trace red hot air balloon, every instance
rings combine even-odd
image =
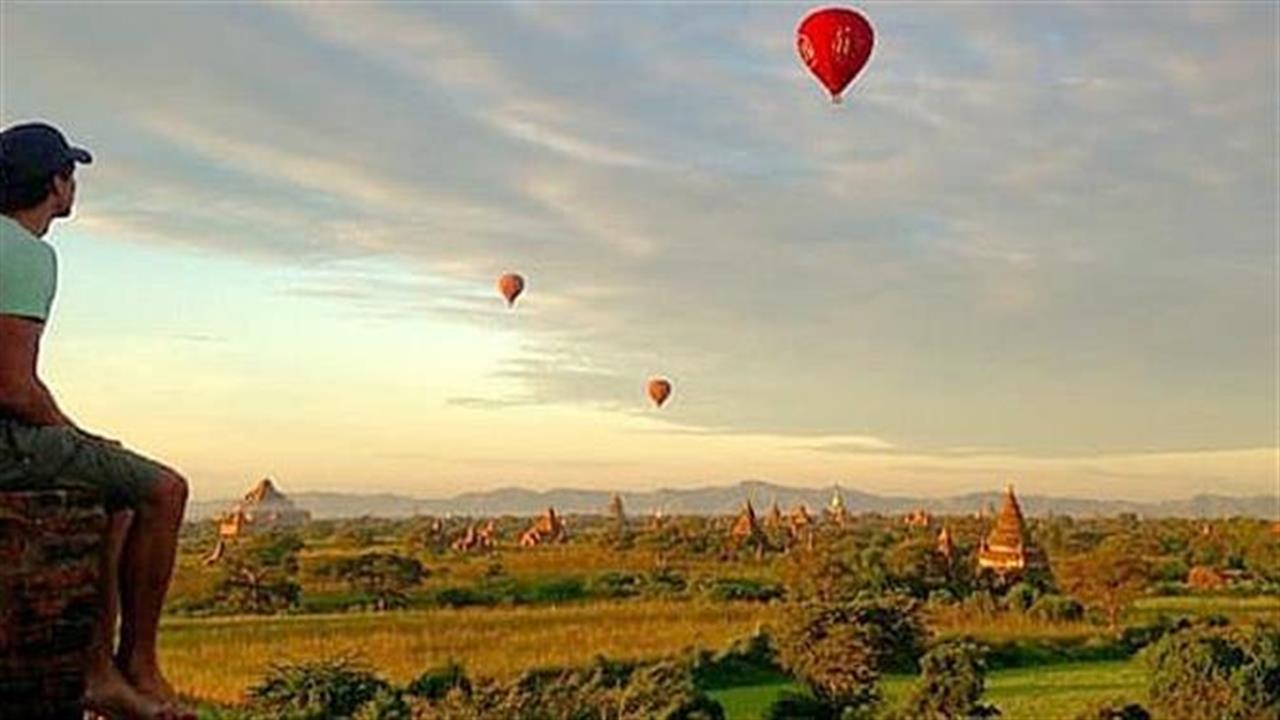
[[[514,273],[506,273],[499,278],[497,286],[499,291],[506,300],[509,308],[513,306],[516,300],[524,290],[525,282],[521,275]]]
[[[797,30],[797,47],[801,58],[809,69],[829,92],[834,103],[840,103],[842,91],[858,76],[869,60],[874,42],[874,31],[868,20],[857,11],[845,8],[826,8],[811,12],[800,24]]]
[[[668,380],[661,378],[654,378],[649,381],[647,389],[650,398],[656,406],[660,408],[670,396],[672,389],[672,385]]]

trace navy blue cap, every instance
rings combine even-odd
[[[90,164],[93,158],[87,150],[70,145],[62,133],[47,123],[32,122],[12,126],[0,132],[0,179],[6,187],[28,182],[42,180],[63,169],[70,163]]]

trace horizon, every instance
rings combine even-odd
[[[41,352],[41,374],[72,419],[182,470],[197,501],[237,497],[253,479],[272,475],[293,491],[451,495],[506,486],[644,492],[740,482],[743,476],[798,488],[832,482],[882,496],[949,497],[1015,481],[1019,494],[1147,502],[1207,495],[1280,497],[1280,294],[1277,4],[1073,5],[926,6],[862,3],[878,34],[874,56],[841,105],[833,108],[796,58],[793,34],[809,4],[679,5],[121,5],[6,3],[0,6],[0,124],[45,118],[96,157],[79,171],[76,213],[45,236],[58,251],[59,292]],[[494,291],[496,278],[521,271],[529,285],[512,311]],[[650,407],[644,383],[659,374],[675,383],[670,403]]]
[[[766,480],[750,479],[724,484],[699,485],[684,487],[661,486],[657,487],[617,489],[556,486],[545,488],[533,488],[516,485],[501,485],[481,490],[461,489],[449,495],[429,496],[412,495],[394,491],[314,490],[286,491],[276,478],[267,476],[247,486],[252,490],[260,481],[270,481],[276,490],[287,497],[295,495],[343,495],[351,497],[392,497],[416,501],[447,502],[464,496],[519,492],[543,496],[558,493],[587,493],[629,495],[731,490],[748,486],[768,486],[775,489],[800,492],[823,492],[837,490],[843,495],[852,494],[888,500],[916,500],[925,501],[952,500],[974,496],[1002,496],[1005,488],[972,490],[943,495],[918,495],[868,492],[848,483],[832,483],[816,485],[790,485]],[[1179,497],[1162,497],[1151,499],[1116,497],[1089,497],[1020,492],[1013,483],[1018,498],[1029,497],[1055,500],[1088,501],[1107,503],[1153,504],[1186,502],[1204,498],[1245,499],[1256,498],[1260,495],[1232,495],[1210,492],[1202,492]],[[246,493],[241,494],[218,498],[198,499],[198,503],[236,502]],[[755,503],[759,499],[750,497],[748,492],[741,499]],[[1280,520],[1280,503],[1273,513]]]

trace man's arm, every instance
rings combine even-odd
[[[36,372],[39,344],[44,325],[41,321],[18,316],[0,314],[0,413],[24,423],[32,425],[75,425],[60,410],[48,389],[38,378]]]

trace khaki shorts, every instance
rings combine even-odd
[[[109,511],[135,508],[152,493],[164,472],[173,472],[163,465],[107,440],[91,436],[69,426],[33,426],[0,417],[0,490],[83,489],[100,492]]]

